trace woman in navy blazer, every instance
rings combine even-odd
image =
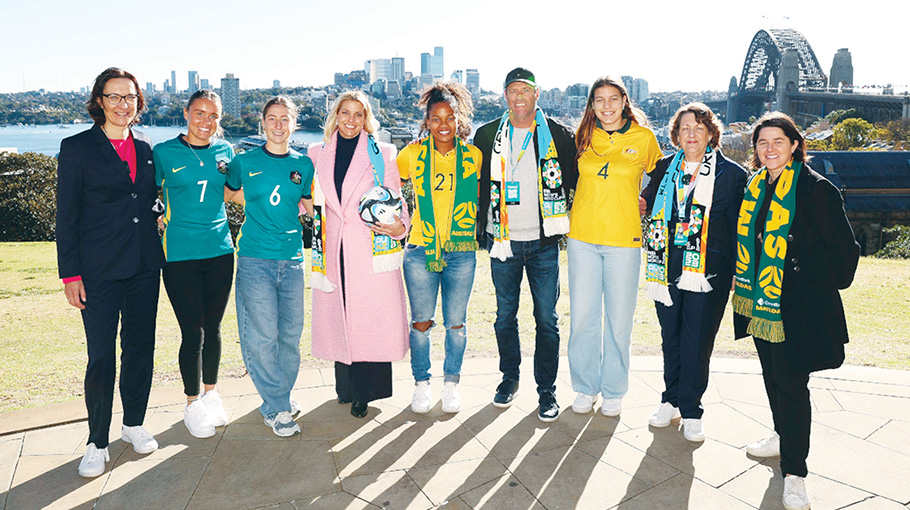
[[[121,327],[122,362],[119,386],[124,413],[122,439],[142,455],[158,448],[155,438],[142,427],[151,386],[160,270],[166,263],[157,229],[155,207],[157,196],[150,139],[130,128],[138,119],[145,102],[134,75],[117,68],[108,68],[96,78],[87,108],[95,123],[92,128],[62,141],[58,165],[56,233],[59,275],[63,280],[68,303],[81,310],[88,352],[85,391],[89,428],[88,447],[78,471],[81,476],[92,477],[102,474],[109,456],[107,451],[116,369],[116,340],[118,321]]]
[[[701,103],[691,103],[679,108],[670,123],[670,140],[683,154],[667,156],[658,162],[647,187],[642,193],[641,205],[652,211],[652,219],[659,212],[652,209],[663,180],[670,179],[665,188],[670,215],[666,218],[668,237],[665,241],[667,253],[665,271],[669,300],[654,302],[661,327],[665,390],[662,395],[661,404],[649,420],[650,426],[666,427],[676,418],[681,417],[684,437],[689,441],[700,442],[705,438],[701,420],[703,413],[701,399],[707,387],[710,361],[715,339],[730,294],[735,260],[737,219],[746,181],[746,173],[740,165],[724,157],[719,148],[723,127],[708,107]],[[692,285],[680,284],[684,255],[694,258],[688,245],[696,244],[702,257],[700,272],[708,284],[697,290]],[[677,243],[677,225],[693,225],[701,222],[692,218],[693,202],[697,196],[700,201],[708,234],[696,233]],[[649,235],[649,268],[653,267],[652,257],[654,240]],[[709,185],[713,178],[713,189],[697,193],[698,184]],[[684,169],[675,174],[674,162]],[[683,203],[684,215],[679,214],[679,202]]]

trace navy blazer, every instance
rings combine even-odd
[[[81,276],[85,279],[115,280],[128,278],[138,273],[143,268],[156,271],[164,266],[165,260],[156,221],[158,215],[152,209],[158,196],[150,140],[146,135],[132,130],[137,162],[136,183],[130,179],[128,164],[122,161],[100,126],[96,124],[91,129],[62,140],[58,158],[56,234],[59,277],[63,278]]]
[[[706,274],[732,274],[734,268],[736,252],[736,232],[738,216],[746,184],[746,172],[740,165],[724,157],[718,148],[715,170],[715,182],[708,229],[706,264]],[[650,174],[650,181],[641,195],[646,201],[649,212],[653,209],[654,200],[662,179],[676,154],[661,159]],[[678,276],[681,271],[681,251],[676,255],[680,260],[673,260],[668,275],[672,279]],[[668,221],[668,225],[671,239],[675,231],[676,215],[675,209]],[[691,194],[687,202],[691,205]]]

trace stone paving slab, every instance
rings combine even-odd
[[[756,459],[745,455],[745,445],[770,433],[772,422],[757,360],[715,359],[704,403],[705,444],[688,443],[682,436],[678,419],[664,429],[651,428],[646,421],[658,404],[663,385],[660,357],[633,357],[629,391],[619,418],[600,416],[598,403],[592,413],[576,414],[571,409],[574,394],[566,360],[561,358],[555,392],[563,409],[556,423],[539,422],[532,359],[522,360],[521,393],[508,410],[490,405],[500,378],[497,359],[466,359],[459,388],[464,406],[458,414],[444,414],[439,407],[442,378],[432,378],[434,407],[426,416],[412,413],[409,407],[414,386],[408,363],[393,364],[393,397],[371,403],[365,420],[350,417],[350,406],[335,402],[333,368],[301,370],[292,395],[301,405],[301,435],[279,439],[262,422],[258,409],[261,402],[248,378],[228,379],[219,384],[230,422],[209,439],[191,438],[182,421],[184,404],[180,386],[154,389],[145,424],[162,446],[150,455],[139,455],[118,438],[122,414],[116,411],[111,426],[110,462],[104,475],[87,481],[75,474],[87,440],[84,403],[74,402],[0,414],[0,508],[186,508],[359,509],[594,508],[646,509],[679,508],[780,509],[782,482],[777,459]],[[815,509],[888,510],[910,507],[910,373],[856,366],[817,373],[810,380],[814,420],[807,484]]]

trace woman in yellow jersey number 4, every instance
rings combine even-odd
[[[571,324],[568,357],[573,388],[578,394],[573,406],[575,413],[591,412],[599,394],[604,398],[600,412],[606,416],[617,416],[621,410],[621,398],[627,393],[632,325],[638,289],[642,238],[639,209],[639,193],[643,174],[651,172],[662,153],[642,111],[632,107],[624,86],[620,80],[605,76],[596,80],[591,88],[584,114],[576,135],[579,177],[570,222],[568,245],[568,264]]]

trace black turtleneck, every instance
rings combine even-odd
[[[352,159],[359,140],[360,133],[353,138],[349,139],[342,137],[339,132],[337,136],[337,142],[335,158],[335,169],[334,178],[335,186],[339,201],[341,200],[343,182]]]

